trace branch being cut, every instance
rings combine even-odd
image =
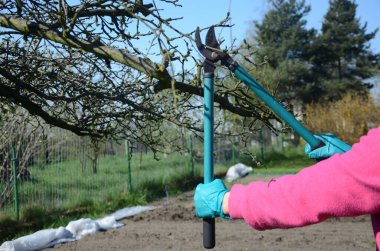
[[[103,45],[97,45],[89,41],[84,40],[71,36],[65,37],[60,33],[52,30],[47,26],[34,22],[29,22],[20,18],[12,16],[0,14],[0,26],[14,29],[24,34],[33,35],[43,38],[65,45],[86,51],[94,54],[100,58],[113,60],[130,67],[149,76],[150,77],[159,80],[157,85],[155,87],[155,91],[160,91],[171,88],[172,78],[166,69],[162,69],[159,65],[146,58],[140,58],[132,55],[123,50],[118,49]],[[219,103],[221,108],[245,117],[253,117],[257,116],[257,111],[250,109],[250,110],[234,106],[226,98],[216,95],[215,98],[215,102]],[[175,88],[179,91],[185,93],[190,93],[196,95],[203,96],[203,89],[198,87],[198,88],[191,85],[175,81]]]

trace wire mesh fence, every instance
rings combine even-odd
[[[18,215],[16,207],[20,208],[21,214],[34,207],[50,210],[75,208],[92,203],[106,203],[113,198],[125,196],[133,190],[144,190],[148,185],[156,180],[166,188],[165,182],[173,176],[190,175],[200,175],[203,158],[203,145],[202,140],[189,134],[184,143],[186,149],[182,152],[177,152],[169,155],[161,154],[161,161],[154,160],[153,154],[142,144],[138,142],[117,141],[109,139],[101,142],[94,141],[87,137],[81,137],[61,129],[53,128],[43,128],[30,131],[21,131],[24,135],[16,140],[1,142],[0,167],[1,180],[0,185],[0,210],[3,215]],[[216,164],[223,165],[227,168],[227,163],[236,163],[243,159],[259,158],[264,156],[267,151],[282,150],[285,143],[284,138],[271,136],[270,131],[262,131],[261,135],[253,135],[248,144],[243,144],[240,137],[215,138],[214,157]],[[15,182],[13,178],[11,148],[15,149],[15,159],[17,159],[17,176],[18,194],[15,194]]]
[[[28,138],[23,138],[27,141],[23,143],[13,141],[7,142],[2,142],[0,160],[0,171],[1,175],[0,190],[1,194],[0,201],[0,210],[3,215],[13,214],[18,204],[22,212],[29,208],[36,207],[52,210],[56,209],[76,207],[88,203],[98,203],[105,202],[115,196],[120,196],[130,193],[134,186],[137,190],[145,183],[155,179],[164,179],[172,175],[188,172],[189,155],[184,153],[170,156],[172,165],[167,167],[165,172],[162,168],[154,169],[155,161],[153,155],[144,145],[132,142],[107,140],[100,142],[96,142],[87,137],[79,137],[69,132],[58,129],[44,129],[44,133],[32,132],[36,140],[31,144]],[[12,168],[12,160],[11,151],[12,147],[16,153],[17,167],[16,174]],[[18,185],[18,194],[14,194],[16,185]],[[13,178],[14,173],[17,177],[17,184]]]

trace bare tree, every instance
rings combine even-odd
[[[10,197],[13,190],[12,149],[15,148],[18,165],[16,176],[18,180],[31,180],[31,175],[28,167],[33,161],[33,155],[43,138],[43,132],[42,127],[35,123],[36,121],[31,122],[31,117],[25,110],[17,109],[10,113],[3,114],[0,120],[0,182],[4,184],[4,188],[0,196],[0,209]]]
[[[180,17],[165,17],[164,9],[168,7],[180,8],[179,0],[157,0],[147,4],[140,0],[131,1],[123,0],[79,0],[74,5],[65,0],[21,0],[9,1],[0,2],[0,51],[0,97],[2,103],[19,106],[42,118],[49,124],[70,130],[79,135],[89,135],[95,138],[102,137],[123,137],[159,149],[166,135],[167,125],[172,124],[188,128],[196,132],[201,130],[201,117],[194,112],[202,109],[201,65],[195,53],[192,32],[184,33],[175,27],[175,23]],[[221,71],[216,82],[215,102],[219,108],[241,116],[243,126],[241,132],[251,129],[257,119],[271,127],[269,120],[275,116],[254,100],[245,87],[228,81],[230,75],[229,71]],[[223,26],[228,20],[228,14],[226,19],[215,25]]]

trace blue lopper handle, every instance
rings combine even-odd
[[[214,117],[214,77],[205,77],[204,80],[204,184],[212,182],[214,178],[213,165],[213,149]],[[215,244],[215,218],[207,218],[203,220],[203,244],[205,248],[209,249],[214,248]]]
[[[263,102],[284,121],[308,143],[309,143],[312,148],[317,148],[321,146],[322,142],[315,138],[313,134],[298,121],[294,117],[291,113],[290,113],[269,94],[258,82],[254,79],[239,65],[234,71],[235,76],[244,82]]]

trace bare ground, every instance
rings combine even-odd
[[[193,190],[176,197],[157,201],[152,204],[158,207],[154,210],[121,221],[126,225],[120,228],[94,234],[75,242],[61,244],[47,250],[105,251],[112,250],[204,250],[202,243],[202,221],[194,217],[193,198]],[[301,228],[281,230],[257,231],[248,226],[243,220],[216,220],[216,245],[215,250],[332,250],[342,250],[346,251],[357,250],[375,250],[375,244],[369,216],[361,216],[363,217],[331,219],[319,224]],[[267,180],[269,176],[257,176],[252,179]]]

